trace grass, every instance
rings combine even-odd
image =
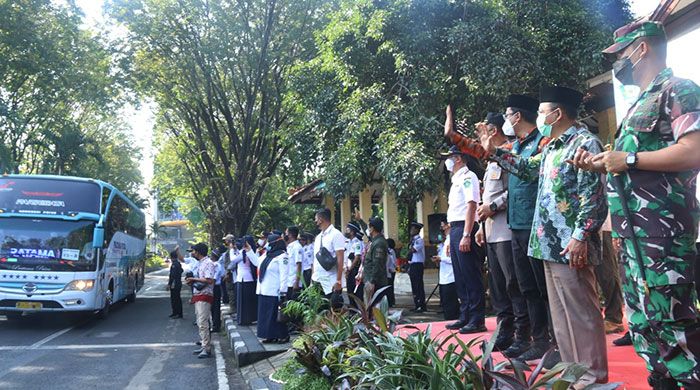
[[[284,382],[284,390],[330,390],[331,386],[324,378],[308,374],[304,372],[300,374],[304,369],[301,365],[293,359],[289,359],[280,369],[273,373],[272,378],[277,381]]]

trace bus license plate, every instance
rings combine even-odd
[[[17,302],[16,304],[16,308],[23,309],[33,309],[38,310],[42,308],[42,303],[38,302]]]

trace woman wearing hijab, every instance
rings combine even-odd
[[[248,325],[257,320],[257,304],[255,266],[259,261],[258,257],[254,249],[255,245],[255,241],[252,236],[248,235],[243,238],[243,249],[236,254],[229,265],[229,269],[236,268],[236,293],[239,298],[237,308],[237,325]]]
[[[281,235],[271,233],[268,237],[265,260],[258,260],[258,283],[257,287],[258,301],[258,311],[257,336],[263,339],[263,343],[284,343],[289,341],[289,335],[287,325],[277,321],[280,304],[284,302],[286,298],[288,271],[288,259],[285,242]]]

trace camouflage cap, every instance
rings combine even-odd
[[[647,36],[665,36],[664,26],[658,22],[654,22],[643,20],[639,20],[626,25],[618,29],[614,33],[614,37],[615,43],[604,50],[603,53],[608,54],[615,54],[626,48],[628,46],[637,38]]]

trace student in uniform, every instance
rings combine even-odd
[[[290,299],[295,299],[295,296],[298,295],[299,290],[302,283],[300,279],[302,275],[303,248],[298,239],[299,233],[299,228],[295,226],[291,226],[286,229],[285,240],[287,243],[287,252],[289,257],[288,284],[287,297]]]
[[[356,307],[356,302],[349,296],[353,295],[362,300],[363,294],[362,283],[356,280],[361,263],[364,250],[364,246],[362,240],[362,235],[360,225],[354,222],[349,222],[346,227],[344,235],[346,239],[345,261],[346,277],[346,289],[351,306]]]
[[[236,296],[239,297],[237,308],[237,325],[249,325],[257,320],[257,304],[255,268],[255,264],[259,263],[258,256],[255,250],[255,241],[252,236],[248,235],[243,237],[243,247],[240,251],[236,249],[229,265],[230,270],[235,267],[236,271],[237,279],[235,280]]]
[[[220,262],[221,254],[224,249],[223,247],[215,249],[211,252],[210,258],[216,266],[214,290],[214,298],[211,307],[211,316],[212,320],[211,325],[211,332],[216,333],[220,332],[221,326],[221,310],[222,288],[222,283],[225,272],[222,260]]]
[[[450,227],[445,218],[441,223],[441,232],[438,236],[438,241],[442,241],[438,246],[438,254],[432,258],[437,263],[439,263],[439,283],[440,303],[443,310],[445,320],[456,320],[460,317],[459,305],[452,261],[449,250],[450,244]]]
[[[267,241],[266,255],[264,260],[258,262],[258,284],[257,288],[258,300],[258,313],[257,336],[263,339],[263,343],[285,343],[289,341],[289,335],[287,325],[277,321],[279,308],[286,299],[289,261],[284,240],[279,234],[269,234]]]

